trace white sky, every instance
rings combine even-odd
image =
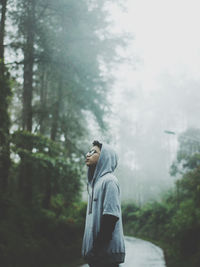
[[[151,185],[156,187],[160,183],[167,187],[173,183],[174,179],[169,177],[169,167],[176,156],[177,144],[177,135],[168,135],[163,132],[167,130],[172,130],[178,134],[191,125],[200,127],[199,115],[200,103],[200,19],[200,1],[194,0],[124,0],[125,11],[115,4],[109,7],[111,18],[114,22],[112,30],[117,33],[125,31],[132,35],[133,39],[126,48],[120,50],[121,54],[129,58],[132,64],[124,63],[117,65],[113,71],[115,78],[112,94],[108,98],[113,107],[113,113],[107,119],[111,126],[112,142],[119,153],[122,164],[127,163],[132,172],[129,177],[121,177],[122,193],[124,192],[124,198],[128,197],[128,191],[132,195],[136,194],[134,187],[140,192],[136,183],[140,183],[145,193]],[[104,141],[105,137],[94,132],[94,138]],[[155,174],[149,175],[149,166],[152,172],[155,170]],[[155,197],[161,189],[155,189]],[[140,167],[141,171],[136,168]]]
[[[185,130],[190,126],[200,127],[199,115],[200,105],[200,27],[200,1],[194,0],[124,0],[125,11],[113,4],[109,9],[114,22],[112,31],[117,32],[125,31],[133,35],[133,39],[125,50],[120,50],[122,55],[128,56],[133,64],[124,63],[118,65],[114,71],[115,79],[115,83],[113,89],[113,93],[110,97],[110,101],[113,105],[113,115],[108,119],[111,123],[113,138],[118,146],[119,151],[126,147],[136,155],[131,163],[128,155],[129,165],[137,163],[143,170],[140,179],[144,181],[148,176],[148,171],[145,160],[139,157],[139,151],[143,155],[148,155],[151,159],[152,169],[157,169],[158,161],[158,153],[164,158],[163,151],[156,151],[149,141],[153,136],[156,140],[154,144],[156,148],[166,144],[166,158],[169,158],[169,167],[176,155],[177,145],[177,135],[171,136],[164,133],[165,129],[174,131],[178,134]],[[121,160],[127,162],[123,153],[121,153]],[[137,140],[138,150],[135,145],[136,141]],[[169,175],[166,168],[166,176]],[[122,131],[124,127],[126,131]]]
[[[173,93],[171,87],[178,87],[185,84],[185,87],[189,87],[189,81],[196,82],[200,82],[200,77],[199,73],[200,67],[200,35],[199,31],[200,19],[199,13],[200,7],[200,1],[194,0],[124,0],[125,10],[121,10],[117,5],[113,5],[110,9],[111,15],[115,22],[114,27],[114,31],[119,32],[125,30],[133,35],[133,40],[122,54],[127,54],[132,61],[134,65],[122,64],[115,71],[116,80],[115,85],[115,100],[117,104],[122,101],[120,92],[128,89],[134,91],[138,97],[146,96],[142,100],[144,105],[142,109],[155,104],[155,99],[149,99],[153,93],[164,94],[171,91],[171,99],[175,97],[179,98],[178,93],[185,90],[184,86]]]
[[[134,121],[140,116],[141,120],[141,113],[154,108],[156,105],[160,107],[165,100],[171,103],[171,107],[176,105],[180,107],[180,111],[173,110],[164,105],[162,111],[165,117],[166,125],[171,125],[171,130],[179,132],[183,131],[187,127],[187,123],[182,117],[178,125],[176,118],[173,125],[172,117],[177,112],[177,117],[181,117],[181,112],[185,109],[189,115],[189,113],[193,114],[195,107],[199,104],[193,105],[192,101],[195,99],[195,92],[199,91],[200,81],[200,33],[199,29],[200,23],[200,0],[124,0],[124,11],[116,4],[111,5],[109,9],[111,14],[111,21],[114,20],[113,31],[118,32],[125,31],[133,35],[133,39],[125,50],[122,49],[121,53],[129,57],[133,65],[126,63],[119,65],[114,71],[115,76],[114,95],[110,96],[110,100],[116,107],[125,105],[122,94],[127,94],[133,91],[133,95],[129,98],[129,102],[126,110],[121,109],[120,112],[129,113]],[[112,125],[115,130],[118,126],[118,114],[115,109]],[[191,82],[196,84],[193,88],[192,94],[194,97],[187,98],[187,88],[191,87]],[[187,121],[196,123],[196,118],[189,118]],[[191,107],[186,106],[185,100],[191,103]],[[142,123],[146,123],[147,120]]]
[[[200,37],[199,32],[200,18],[199,14],[200,6],[200,1],[192,0],[127,0],[127,8],[126,12],[121,12],[119,8],[115,7],[112,8],[112,14],[116,19],[116,28],[122,28],[125,30],[134,34],[135,38],[132,49],[143,59],[145,69],[152,74],[157,74],[165,68],[174,73],[182,71],[189,72],[194,77],[199,74],[200,60]]]

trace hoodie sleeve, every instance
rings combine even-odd
[[[115,181],[113,180],[109,180],[106,184],[104,190],[105,190],[104,192],[103,209],[103,215],[112,215],[118,218],[120,218],[120,194],[119,187]]]

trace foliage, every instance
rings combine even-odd
[[[75,258],[79,258],[80,252],[81,238],[83,231],[83,223],[84,217],[82,216],[85,211],[85,205],[82,204],[80,208],[73,211],[73,215],[67,208],[63,209],[62,216],[57,217],[54,211],[37,209],[37,207],[31,208],[22,206],[17,199],[11,199],[8,197],[0,198],[0,206],[1,210],[6,208],[6,212],[0,222],[0,232],[1,240],[0,245],[1,264],[4,266],[28,266],[33,267],[37,266],[41,267],[54,266],[63,266],[66,262],[70,263]],[[72,218],[74,217],[79,218],[76,223]],[[73,205],[79,205],[78,203]]]
[[[80,251],[86,208],[86,204],[81,202],[83,149],[88,131],[88,113],[93,115],[101,131],[106,129],[104,118],[108,110],[107,93],[112,78],[104,76],[102,68],[120,60],[116,56],[115,45],[122,45],[121,37],[112,35],[109,28],[108,14],[104,5],[111,0],[77,1],[67,0],[20,0],[6,1],[0,3],[1,15],[0,48],[0,82],[1,86],[0,97],[0,171],[1,175],[0,186],[1,193],[0,198],[0,251],[1,265],[8,267],[14,266],[53,267],[62,266],[70,263],[80,257]],[[6,51],[9,57],[4,58],[4,47]],[[10,66],[8,70],[3,62]],[[4,45],[4,34],[7,38]]]
[[[107,99],[106,95],[111,81],[111,76],[105,77],[102,72],[102,66],[106,66],[120,60],[116,55],[115,45],[125,45],[122,36],[118,36],[112,35],[109,29],[108,13],[105,8],[106,0],[85,1],[61,0],[56,2],[52,1],[31,0],[27,1],[23,0],[16,0],[17,8],[14,6],[11,13],[12,23],[17,26],[17,43],[15,34],[13,34],[11,49],[17,53],[22,53],[25,59],[22,61],[24,74],[33,88],[29,94],[32,99],[32,106],[25,106],[26,101],[25,97],[27,93],[25,80],[21,86],[23,102],[23,108],[32,114],[33,126],[34,131],[50,136],[54,140],[59,140],[64,137],[67,148],[71,147],[73,152],[78,139],[83,138],[87,132],[87,119],[86,112],[92,113],[100,128],[106,130],[106,125],[104,121],[104,116],[108,110]],[[32,68],[33,76],[28,78],[25,74],[26,69],[25,67],[26,61],[30,61],[29,57],[26,58],[26,49],[33,50],[32,60],[33,64]],[[28,34],[31,30],[32,36],[32,43],[27,48],[28,42]],[[23,124],[24,116],[18,117],[13,114],[17,120]],[[29,8],[30,5],[34,5],[34,9]]]
[[[175,176],[177,174],[183,174],[189,170],[196,168],[200,163],[200,155],[199,157],[200,151],[200,129],[192,128],[188,128],[184,133],[180,134],[179,139],[179,148],[176,159],[173,163],[171,167],[171,175]]]
[[[16,189],[19,189],[23,198],[32,202],[39,202],[42,207],[50,208],[50,203],[55,208],[63,205],[68,206],[74,201],[78,200],[80,196],[80,190],[81,186],[80,179],[80,171],[73,159],[66,156],[65,150],[61,148],[61,146],[45,137],[27,132],[17,131],[12,136],[12,151],[21,158],[16,167],[18,175],[16,178]],[[29,194],[27,197],[27,191],[28,190]]]
[[[200,260],[200,214],[199,210],[200,200],[200,167],[198,164],[192,165],[191,161],[194,157],[198,159],[200,154],[196,150],[194,155],[190,150],[185,149],[187,153],[183,153],[183,148],[190,147],[191,143],[188,144],[185,139],[181,139],[180,150],[178,154],[180,161],[184,159],[186,169],[183,176],[176,181],[175,190],[167,194],[163,198],[161,202],[155,202],[149,203],[141,207],[137,207],[134,203],[124,204],[123,209],[123,215],[125,227],[125,233],[149,240],[157,244],[163,248],[165,253],[167,266],[172,267],[198,267]]]
[[[22,131],[15,131],[11,137],[11,150],[12,159],[17,162],[12,164],[12,169],[10,173],[10,178],[9,191],[5,194],[1,195],[0,202],[1,215],[0,226],[0,249],[1,261],[4,266],[61,266],[67,262],[70,262],[76,258],[80,258],[80,252],[86,208],[86,204],[80,202],[80,194],[81,184],[79,167],[75,161],[66,155],[66,151],[57,143],[41,135]]]

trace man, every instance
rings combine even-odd
[[[88,192],[89,194],[83,243],[82,250],[82,254],[87,263],[92,267],[117,267],[120,263],[124,262],[125,254],[125,249],[122,224],[120,200],[120,191],[117,178],[113,174],[114,171],[117,165],[117,156],[113,149],[108,145],[99,143],[98,141],[94,141],[92,149],[86,154],[86,164],[88,167]]]

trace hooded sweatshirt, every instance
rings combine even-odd
[[[103,143],[101,150],[100,156],[96,166],[95,171],[93,177],[91,177],[90,171],[88,168],[88,193],[89,191],[85,228],[82,249],[82,255],[88,262],[92,261],[94,256],[91,252],[94,248],[94,243],[97,237],[100,230],[101,224],[101,220],[103,215],[110,215],[114,216],[118,218],[114,230],[112,234],[112,238],[109,242],[103,249],[103,257],[105,262],[116,263],[120,263],[124,262],[125,254],[125,249],[121,214],[120,195],[120,191],[118,182],[117,178],[113,174],[113,173],[117,165],[117,156],[113,149],[109,146]]]

